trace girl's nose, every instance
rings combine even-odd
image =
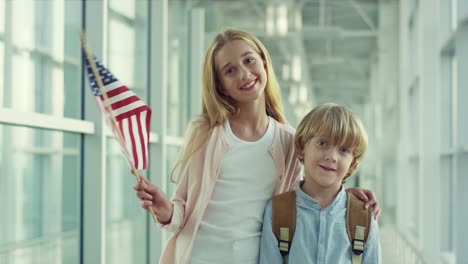
[[[248,78],[250,75],[251,74],[249,69],[245,67],[240,67],[241,80],[244,80],[248,79]]]

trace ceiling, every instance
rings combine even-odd
[[[191,7],[204,7],[206,31],[209,35],[227,26],[231,26],[249,31],[260,37],[267,47],[272,57],[274,66],[284,92],[289,93],[298,86],[302,84],[307,88],[308,102],[314,104],[330,101],[351,105],[363,105],[368,101],[369,93],[371,67],[375,64],[376,59],[378,28],[378,0],[239,0],[191,0]],[[271,23],[277,24],[287,9],[287,32],[267,34],[269,28],[271,32]],[[301,77],[299,81],[291,80],[292,74],[298,70],[293,66],[295,56],[301,63]],[[293,105],[302,103],[297,102],[298,98],[288,98]],[[283,78],[283,71],[289,69],[289,78]],[[267,17],[275,17],[269,21]]]

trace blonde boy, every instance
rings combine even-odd
[[[317,107],[307,114],[300,123],[296,132],[294,141],[296,154],[304,166],[304,178],[296,192],[296,228],[287,260],[291,263],[351,263],[352,247],[347,235],[346,214],[347,195],[342,185],[349,176],[354,172],[364,156],[368,142],[366,132],[359,118],[347,108],[333,103],[327,103]],[[283,263],[283,258],[278,248],[278,242],[272,230],[272,204],[270,200],[265,211],[261,242],[260,256],[260,263],[267,264]],[[370,232],[362,256],[362,263],[380,263],[380,246],[377,222],[372,217]]]

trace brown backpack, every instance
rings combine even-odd
[[[278,246],[283,259],[284,264],[288,263],[288,256],[296,226],[296,191],[291,191],[272,197],[272,219],[273,231],[278,241]],[[368,237],[371,221],[372,214],[370,209],[364,209],[364,203],[351,193],[348,193],[347,212],[347,229],[348,237],[352,245],[352,264],[358,264],[362,262],[362,255],[365,243]]]

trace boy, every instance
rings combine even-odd
[[[328,103],[317,107],[307,114],[300,123],[296,132],[294,141],[296,154],[304,166],[304,179],[296,191],[296,223],[292,243],[286,247],[288,252],[285,262],[294,263],[352,263],[352,245],[348,237],[346,220],[348,197],[342,185],[345,181],[356,169],[362,159],[367,147],[367,135],[359,118],[347,108],[333,103]],[[272,202],[271,199],[265,209],[260,251],[260,264],[283,264],[283,257],[278,247],[279,243],[272,229]],[[372,216],[370,222],[370,228],[361,258],[363,263],[381,263],[378,225]]]

